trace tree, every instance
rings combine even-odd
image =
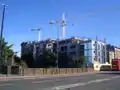
[[[33,54],[31,53],[27,53],[23,55],[22,54],[21,58],[27,65],[29,68],[33,68],[34,67],[34,63]]]
[[[11,61],[9,60],[11,60],[14,53],[12,49],[13,44],[9,45],[8,46],[8,42],[4,41],[6,40],[4,38],[2,41],[2,54],[1,61],[2,59],[2,64],[9,64],[7,63]]]
[[[77,68],[78,67],[82,67],[86,65],[86,62],[84,56],[80,56],[78,61],[76,61]]]
[[[45,58],[49,61],[50,67],[55,67],[56,65],[57,55],[55,53],[47,51],[47,55],[45,55],[49,57]]]
[[[16,55],[14,55],[14,59],[16,64],[19,65],[23,64],[22,63],[21,60],[22,62],[21,58]]]
[[[26,64],[19,56],[15,55],[14,56],[15,65],[26,67],[28,67]]]
[[[59,58],[58,56],[59,60],[58,58],[58,64],[59,68],[70,68],[74,67],[74,63],[72,59],[73,58],[68,57],[67,54],[68,53],[63,53],[59,52]]]
[[[43,68],[56,67],[56,61],[57,57],[56,59],[56,54],[46,49],[44,49],[43,54],[39,56],[38,55],[37,62],[36,66],[39,67]]]

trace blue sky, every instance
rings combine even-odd
[[[96,35],[100,38],[98,39],[102,39],[106,38],[108,43],[115,44],[120,44],[120,39],[119,41],[120,33],[120,0],[0,0],[0,3],[3,3],[9,5],[6,9],[5,19],[4,32],[4,36],[9,43],[13,43],[15,47],[13,47],[15,51],[20,51],[20,44],[22,41],[35,40],[37,39],[37,33],[34,33],[29,30],[29,28],[33,28],[38,27],[42,28],[41,34],[42,39],[49,38],[56,38],[56,28],[49,25],[48,21],[53,19],[56,20],[60,20],[63,12],[66,12],[66,18],[68,23],[66,32],[66,37],[74,36],[79,37],[85,36],[88,37],[95,38]],[[0,17],[1,15],[1,6],[0,8]],[[74,24],[74,26],[71,25]]]

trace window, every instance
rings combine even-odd
[[[39,48],[40,47],[36,47],[37,51]]]
[[[96,46],[96,44],[93,44],[93,46]]]
[[[61,51],[67,51],[67,46],[63,46],[62,48],[61,46]]]
[[[84,55],[84,50],[81,50],[79,51],[80,55]]]
[[[100,49],[100,45],[98,45],[98,51]]]
[[[70,54],[72,55],[76,55],[76,52],[71,52]]]
[[[99,61],[100,63],[100,59],[99,57]]]
[[[64,47],[61,47],[61,51],[64,51]]]
[[[48,47],[53,45],[49,44],[48,43]]]
[[[67,51],[67,46],[66,47],[65,45],[64,50]]]
[[[84,45],[80,45],[80,49],[83,50],[84,49]]]
[[[103,46],[103,50],[105,50],[105,46]]]
[[[76,46],[77,45],[73,45],[69,48],[75,48]]]
[[[98,53],[100,57],[100,52],[98,52]]]
[[[96,60],[98,59],[94,58],[95,61],[98,61]]]

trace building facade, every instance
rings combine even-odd
[[[29,53],[33,53],[33,42],[29,42],[31,41],[27,42],[22,42],[21,45],[21,56]]]
[[[68,57],[69,57],[74,60],[78,60],[80,56],[84,56],[84,45],[81,45],[82,42],[85,42],[81,39],[75,38],[76,37],[72,37],[64,40],[60,40],[58,46],[59,52],[64,53],[66,53]],[[57,43],[55,43],[54,46],[54,52],[57,52]]]
[[[116,47],[115,46],[115,51],[114,49],[115,52],[115,56],[114,54],[115,58],[120,59],[120,48]]]
[[[115,59],[120,59],[120,48],[116,47],[116,46],[108,44],[107,47],[107,59],[108,63],[112,64],[112,60]]]
[[[107,56],[106,50],[107,52],[106,45],[104,42],[100,41],[93,40],[89,39],[85,39],[72,37],[64,40],[59,40],[58,43],[58,51],[62,53],[66,53],[68,57],[72,59],[73,60],[79,60],[81,56],[82,57],[83,57],[85,61],[86,61],[88,66],[93,66],[94,62],[98,62],[102,64],[107,62],[106,56]],[[38,42],[23,42],[21,45],[21,56],[27,53],[32,53],[35,60],[37,56],[39,56],[43,54],[44,50],[45,49],[49,50],[51,52],[57,53],[57,42],[56,40],[52,40],[48,39],[49,40],[46,40]],[[118,57],[117,53],[119,52],[116,52],[116,57]],[[118,51],[117,48],[116,50]]]
[[[93,65],[95,61],[101,63],[105,63],[107,61],[105,57],[106,57],[106,45],[105,43],[101,41],[97,41],[89,39],[84,39],[72,37],[72,38],[67,39],[59,41],[59,52],[67,53],[68,57],[72,58],[74,60],[78,60],[81,58],[79,57],[84,57],[84,59],[87,63],[88,66],[92,66]],[[56,45],[57,46],[56,44],[54,48],[56,49]],[[56,51],[55,49],[54,51]]]
[[[34,59],[38,56],[42,55],[44,51],[44,49],[46,49],[51,52],[53,52],[53,43],[55,43],[55,40],[51,40],[50,39],[46,40],[37,42],[33,41],[34,42],[25,42],[21,43],[21,56],[22,56],[28,53],[32,53],[34,58]]]
[[[115,46],[108,44],[107,47],[107,62],[110,64],[112,64],[112,61],[115,57]]]
[[[89,63],[87,64],[91,66],[91,65],[95,63],[93,62],[105,63],[106,62],[106,58],[104,57],[106,57],[105,53],[106,55],[106,51],[105,47],[106,49],[106,44],[104,42],[92,40],[87,40],[83,43],[84,47],[84,52],[85,60]]]

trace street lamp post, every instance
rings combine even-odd
[[[0,55],[1,65],[2,63],[2,55],[3,51],[2,46],[3,32],[4,24],[4,19],[5,13],[5,9],[7,5],[3,4],[0,4],[3,6],[2,15],[1,27],[0,36]]]
[[[59,23],[59,21],[53,21],[53,20],[49,22],[49,24],[54,25],[56,25],[57,29],[57,59],[56,64],[57,62],[57,68],[59,68],[59,28],[57,26]]]

